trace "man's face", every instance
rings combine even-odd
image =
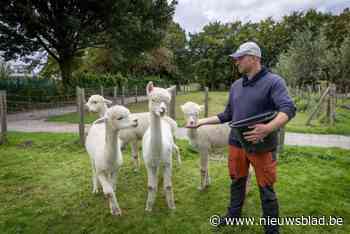
[[[237,58],[233,60],[234,64],[237,65],[239,72],[243,74],[246,74],[251,71],[254,66],[255,62],[255,60],[253,56],[248,55],[244,55],[242,56]]]

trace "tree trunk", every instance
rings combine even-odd
[[[66,57],[62,57],[60,61],[59,60],[59,65],[61,73],[62,81],[64,87],[67,88],[71,86],[72,84],[72,75],[73,57],[67,56]]]

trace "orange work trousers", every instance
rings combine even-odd
[[[248,176],[249,169],[249,165],[252,164],[253,168],[254,168],[258,185],[262,187],[268,186],[272,186],[276,181],[276,170],[277,162],[275,157],[273,157],[273,152],[255,153],[248,153],[242,148],[237,147],[229,144],[229,153],[228,164],[229,174],[232,179],[238,179],[242,177]]]

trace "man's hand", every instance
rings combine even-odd
[[[192,124],[187,123],[185,127],[186,128],[193,128],[194,129],[199,127],[200,125],[198,123],[194,124],[196,123]]]
[[[248,127],[254,130],[246,132],[243,133],[245,140],[246,140],[255,144],[263,140],[267,135],[273,131],[273,130],[269,125],[265,124],[255,124],[257,125],[250,126]]]
[[[220,122],[220,121],[217,116],[211,116],[213,117],[203,118],[198,120],[197,123],[187,123],[185,127],[188,128],[197,128],[204,125],[217,124],[221,123]]]

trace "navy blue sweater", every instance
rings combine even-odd
[[[289,120],[293,118],[295,115],[296,108],[291,98],[289,97],[287,88],[284,80],[279,76],[270,72],[265,68],[263,67],[260,72],[256,74],[253,78],[249,79],[245,76],[234,82],[231,87],[230,90],[228,102],[224,111],[217,115],[221,123],[232,121],[237,121],[260,114],[271,111],[276,111],[283,112],[288,115]],[[229,141],[229,144],[241,147],[240,144],[231,130]]]

